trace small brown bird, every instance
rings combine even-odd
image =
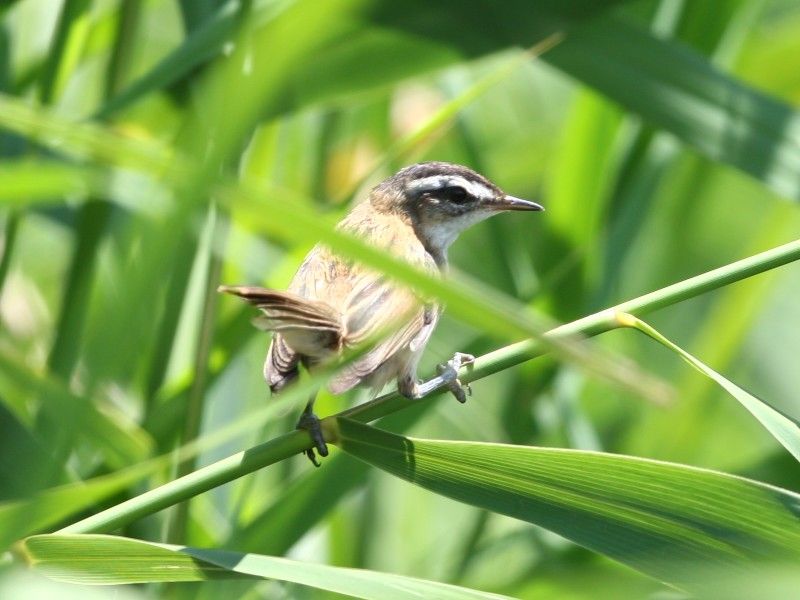
[[[262,310],[261,326],[275,333],[264,365],[264,375],[273,393],[278,392],[297,377],[300,364],[309,369],[336,359],[349,349],[383,333],[381,341],[345,367],[327,385],[334,395],[363,384],[378,391],[389,381],[396,378],[399,393],[414,400],[440,387],[448,387],[461,403],[466,399],[465,390],[457,378],[458,369],[474,357],[459,353],[439,369],[439,376],[427,382],[417,381],[417,364],[441,313],[440,305],[423,303],[407,288],[391,282],[385,275],[337,255],[321,244],[308,254],[286,292],[247,286],[221,286],[219,290],[240,296]],[[507,195],[486,178],[464,166],[442,162],[427,162],[406,167],[374,188],[366,201],[357,204],[337,227],[432,274],[447,271],[447,250],[461,231],[503,210],[542,211],[541,205]],[[321,457],[328,454],[317,417],[313,414],[313,396],[297,426],[308,430]],[[307,451],[309,458],[317,465],[312,449]]]

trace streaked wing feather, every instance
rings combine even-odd
[[[332,379],[328,386],[330,391],[335,394],[342,393],[356,386],[372,375],[389,361],[399,352],[403,351],[419,333],[425,325],[425,313],[424,308],[412,316],[406,325],[355,361],[346,367]],[[373,382],[376,386],[381,387],[384,382]],[[387,378],[391,378],[396,373],[387,373]]]
[[[300,358],[285,342],[282,335],[276,333],[270,345],[266,358],[263,370],[264,376],[272,392],[276,392],[295,379],[298,375],[298,366]]]

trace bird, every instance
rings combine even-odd
[[[333,375],[327,386],[332,394],[341,394],[357,386],[368,386],[376,393],[395,378],[399,394],[416,400],[444,386],[463,404],[468,390],[458,379],[458,370],[475,359],[470,355],[458,352],[439,368],[438,376],[424,383],[417,379],[417,364],[444,308],[439,303],[420,299],[409,289],[380,272],[337,254],[320,242],[308,253],[285,292],[254,286],[219,286],[219,291],[239,296],[262,311],[257,324],[274,334],[264,363],[264,376],[272,393],[278,393],[297,379],[301,366],[310,371],[340,359],[348,350],[383,337]],[[448,269],[448,249],[464,229],[504,211],[544,211],[540,204],[506,194],[486,177],[463,165],[437,161],[409,165],[379,184],[338,223],[337,228],[430,274],[445,275]],[[313,410],[316,393],[310,399],[297,425],[310,433],[314,446],[305,453],[317,467],[314,448],[321,457],[329,455],[319,420]]]

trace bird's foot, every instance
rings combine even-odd
[[[304,451],[304,453],[316,468],[320,466],[315,454],[315,450],[322,458],[329,454],[327,446],[324,440],[320,419],[310,410],[306,409],[301,416],[295,428],[307,430],[314,444],[314,448],[310,448]]]
[[[438,375],[428,381],[418,382],[412,377],[398,379],[398,392],[410,400],[420,400],[433,392],[442,388],[448,389],[456,398],[459,402],[464,403],[468,395],[472,394],[469,386],[461,383],[458,377],[458,372],[461,367],[472,363],[476,359],[472,355],[461,353],[455,353],[452,359],[437,366]]]
[[[463,384],[458,378],[458,372],[462,366],[465,366],[473,363],[475,359],[473,355],[457,352],[451,360],[437,366],[438,375],[444,385],[455,397],[462,404],[466,402],[468,396],[472,394],[469,384]]]

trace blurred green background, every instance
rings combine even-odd
[[[251,310],[213,292],[218,283],[247,283],[283,289],[311,246],[260,235],[237,204],[218,204],[209,184],[223,172],[309,197],[328,219],[343,215],[351,201],[402,166],[425,159],[468,164],[515,195],[538,200],[548,209],[541,217],[500,216],[465,233],[450,251],[455,268],[564,322],[790,240],[800,227],[800,170],[768,164],[750,147],[735,154],[737,121],[721,125],[732,139],[714,139],[688,118],[670,127],[670,115],[683,114],[680,97],[656,90],[659,106],[648,99],[650,80],[613,62],[620,56],[674,69],[673,53],[773,97],[786,109],[785,126],[765,142],[766,151],[797,157],[798,120],[791,108],[800,103],[800,4],[791,0],[676,0],[591,3],[509,2],[488,8],[481,3],[396,3],[374,11],[362,22],[338,21],[346,2],[120,0],[17,0],[0,6],[0,91],[64,123],[98,122],[117,135],[171,156],[174,148],[204,166],[187,181],[115,160],[113,145],[107,155],[85,150],[79,135],[67,132],[57,145],[34,123],[22,134],[22,117],[0,116],[0,226],[0,501],[24,500],[45,489],[119,470],[233,423],[268,402],[261,367],[269,337],[250,326]],[[334,453],[320,471],[300,456],[193,498],[187,515],[173,509],[140,520],[123,531],[132,537],[277,555],[411,575],[524,598],[648,597],[669,588],[541,529],[450,501]],[[560,361],[543,358],[474,383],[472,399],[462,407],[444,397],[385,419],[380,426],[417,436],[591,449],[662,459],[737,473],[800,492],[798,465],[736,402],[651,340],[624,330],[594,339],[674,385],[674,403],[661,408]],[[792,414],[799,414],[799,270],[789,266],[658,311],[649,321],[671,339],[743,387]],[[320,596],[320,591],[272,582],[216,582],[92,592],[99,597],[299,598]],[[456,350],[480,355],[509,342],[445,315],[425,355],[423,375]],[[197,467],[289,430],[296,416],[288,413],[198,456]],[[44,530],[49,531],[192,470],[192,463],[162,469]],[[7,564],[0,573],[0,595],[90,593],[85,589],[45,583]],[[367,398],[356,392],[346,399],[323,395],[316,406],[322,416]],[[330,31],[352,31],[351,44],[314,45]],[[718,115],[708,112],[697,121],[712,124]]]

